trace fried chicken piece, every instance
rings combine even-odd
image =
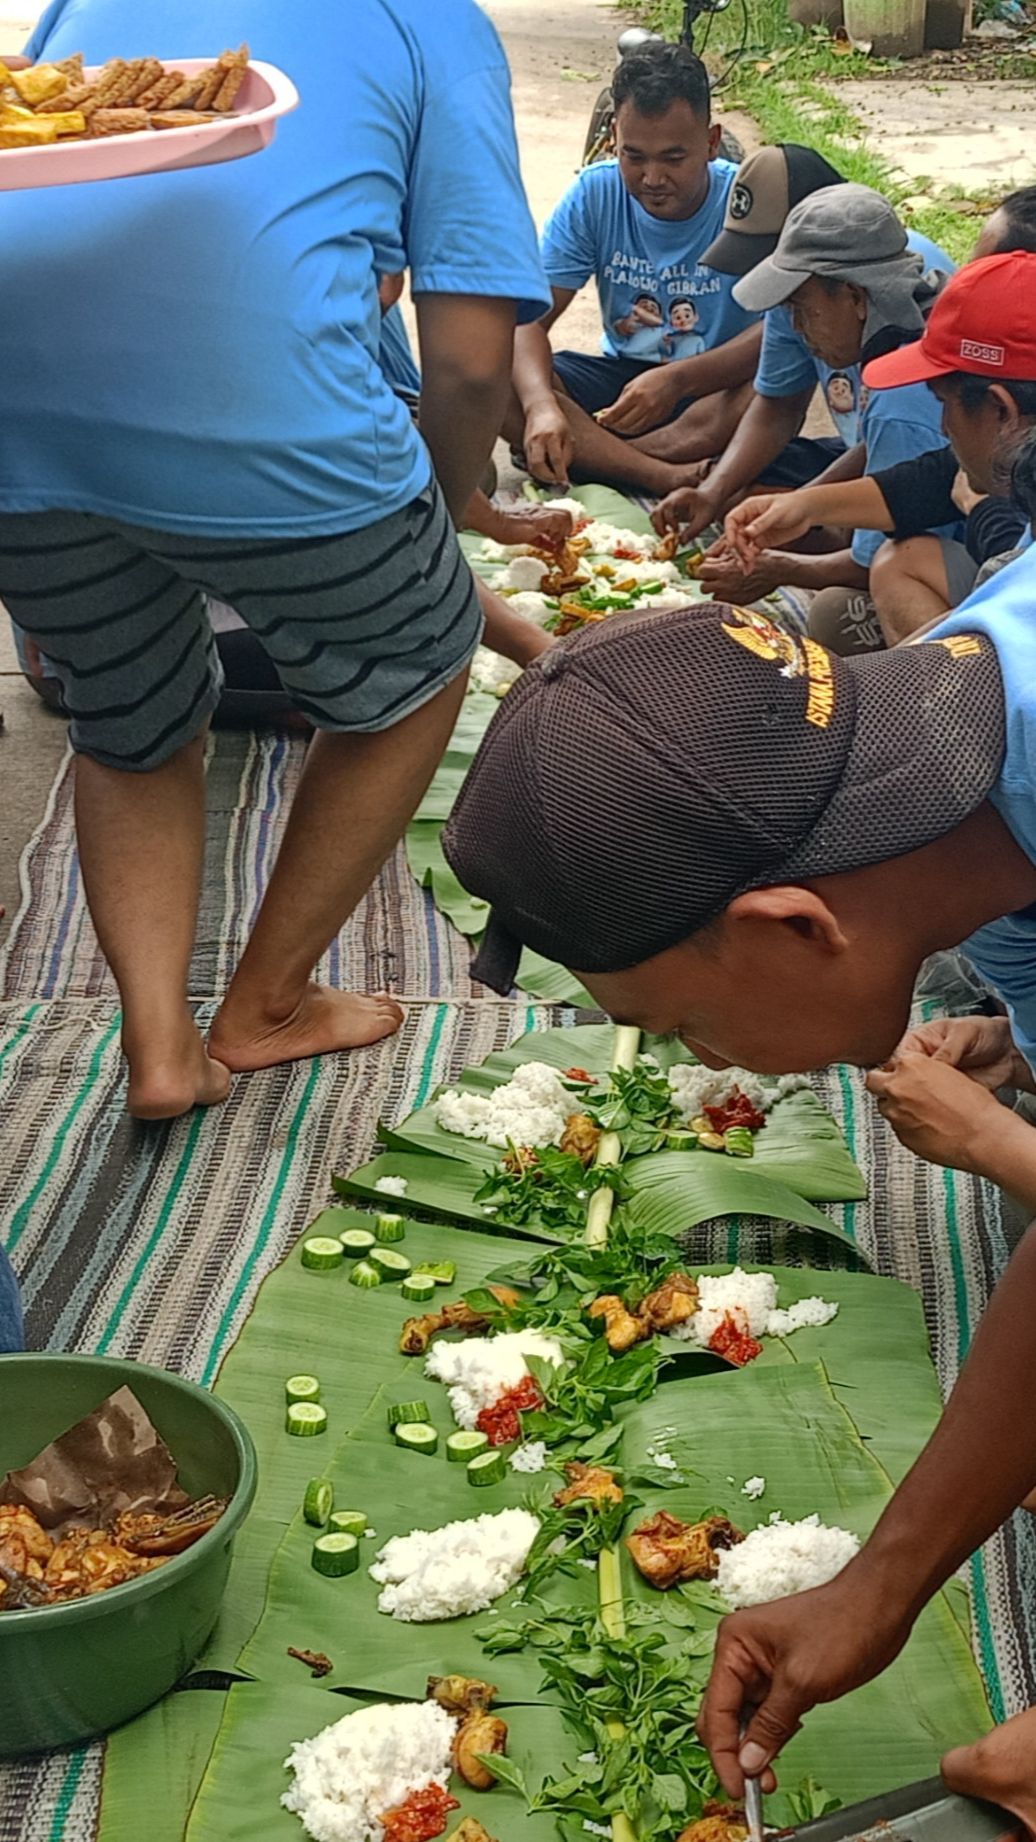
[[[123,1583],[161,1563],[138,1556],[121,1547],[103,1530],[73,1529],[58,1543],[47,1565],[45,1579],[60,1599],[69,1599],[87,1596]]]
[[[491,1708],[497,1693],[496,1687],[481,1680],[455,1675],[443,1677],[430,1677],[427,1682],[426,1699],[433,1701],[451,1715],[466,1716],[476,1711],[483,1712]]]
[[[469,1715],[463,1722],[454,1738],[452,1749],[454,1768],[466,1784],[477,1790],[490,1790],[497,1781],[492,1773],[481,1761],[480,1755],[505,1754],[509,1730],[502,1719],[481,1709]]]
[[[746,1842],[749,1832],[743,1808],[715,1800],[711,1800],[705,1804],[702,1817],[684,1829],[676,1842]]]
[[[638,1313],[648,1325],[650,1332],[666,1332],[685,1322],[695,1315],[699,1301],[699,1291],[696,1282],[688,1274],[674,1273],[643,1300]]]
[[[604,1319],[606,1341],[610,1350],[617,1354],[626,1352],[650,1334],[649,1327],[640,1317],[629,1312],[622,1299],[617,1295],[602,1295],[588,1306],[588,1315],[593,1319]]]
[[[588,1114],[576,1112],[567,1118],[564,1132],[560,1142],[561,1151],[578,1157],[585,1167],[589,1167],[595,1159],[601,1137],[601,1129]]]
[[[447,1838],[447,1842],[495,1842],[479,1821],[472,1817],[465,1817],[451,1836]]]
[[[417,1355],[426,1353],[432,1338],[440,1332],[450,1329],[459,1330],[466,1334],[480,1334],[488,1328],[488,1320],[471,1309],[463,1299],[444,1307],[440,1312],[407,1319],[403,1327],[399,1346],[402,1354]],[[520,1303],[520,1296],[513,1289],[492,1284],[488,1289],[503,1307],[512,1308]]]
[[[718,1553],[744,1541],[744,1535],[725,1518],[716,1516],[694,1525],[688,1525],[662,1510],[626,1536],[626,1547],[639,1572],[653,1585],[664,1591],[684,1582],[713,1579],[718,1574]]]
[[[618,1483],[613,1472],[604,1467],[589,1466],[577,1461],[565,1464],[565,1473],[570,1482],[552,1498],[555,1505],[561,1507],[578,1500],[622,1503],[624,1494],[622,1488]]]
[[[24,1546],[28,1558],[45,1566],[53,1552],[55,1544],[54,1539],[42,1526],[27,1506],[17,1505],[2,1505],[0,1509],[0,1545],[4,1544],[12,1537],[16,1537]]]
[[[654,560],[661,562],[669,562],[674,560],[679,550],[679,536],[677,532],[672,531],[657,544],[654,553]]]
[[[535,1148],[527,1147],[515,1147],[508,1150],[503,1159],[503,1168],[511,1174],[520,1175],[536,1167],[539,1162],[538,1154]]]

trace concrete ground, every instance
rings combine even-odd
[[[1036,172],[1032,133],[1033,87],[1007,83],[896,79],[840,82],[834,90],[836,97],[858,117],[876,151],[915,180],[928,182],[923,190],[937,192],[940,186],[952,185],[983,194],[1001,195],[1016,187],[1033,182]]]

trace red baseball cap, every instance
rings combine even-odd
[[[922,382],[953,373],[965,373],[993,380],[1036,380],[1036,252],[1001,253],[967,265],[950,278],[933,306],[922,339],[874,360],[863,369],[863,381],[867,387],[885,389]]]

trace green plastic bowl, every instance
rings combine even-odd
[[[83,1742],[106,1732],[153,1704],[190,1670],[216,1623],[229,1568],[233,1541],[253,1501],[258,1476],[252,1439],[236,1414],[198,1385],[156,1368],[130,1361],[61,1354],[0,1356],[0,1476],[29,1462],[40,1450],[125,1384],[132,1388],[177,1461],[180,1483],[192,1498],[210,1493],[230,1498],[228,1509],[211,1532],[159,1569],[82,1601],[0,1614],[0,1678],[5,1684],[0,1732],[0,1756],[15,1756]]]

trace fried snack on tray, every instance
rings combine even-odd
[[[121,134],[195,126],[212,122],[232,113],[249,65],[250,51],[246,45],[224,51],[218,60],[195,77],[175,68],[167,72],[158,58],[112,59],[88,81],[82,52],[56,63],[41,63],[13,73],[0,62],[0,148],[52,145],[57,139],[106,138]]]

